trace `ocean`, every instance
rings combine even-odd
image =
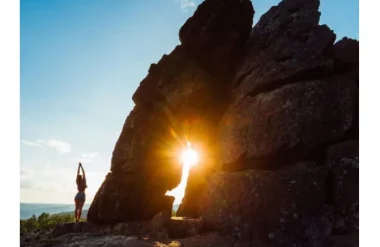
[[[28,203],[20,203],[20,219],[27,219],[33,216],[34,215],[38,216],[44,212],[51,214],[55,214],[67,212],[73,212],[75,208],[75,204],[48,204]],[[81,214],[84,216],[88,213],[85,211],[87,211],[90,205],[91,204],[85,204],[83,208],[84,212]],[[173,205],[173,208],[176,212],[179,206],[180,205]]]
[[[66,212],[73,212],[75,208],[75,204],[49,204],[29,203],[20,203],[20,219],[26,219],[31,217],[34,215],[38,216],[44,212],[51,214],[54,214]],[[89,208],[90,204],[86,204],[83,206],[83,210],[87,210]]]

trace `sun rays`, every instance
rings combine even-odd
[[[181,164],[183,165],[182,172],[182,176],[180,184],[175,188],[172,190],[167,192],[166,195],[174,196],[175,198],[175,204],[181,203],[185,193],[185,190],[189,174],[190,168],[198,163],[199,159],[199,155],[197,150],[193,149],[190,142],[187,142],[187,147],[181,152],[180,157]]]

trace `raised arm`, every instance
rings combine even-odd
[[[85,172],[81,163],[80,162],[80,167],[82,171],[83,175],[83,178],[86,179],[85,174]]]
[[[79,176],[80,172],[81,163],[79,163],[77,173],[77,178]]]

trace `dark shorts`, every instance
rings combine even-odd
[[[77,201],[84,202],[86,200],[86,196],[84,192],[78,192],[75,197],[75,201]]]

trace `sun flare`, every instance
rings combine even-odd
[[[199,158],[197,152],[193,149],[191,147],[190,143],[187,143],[187,147],[186,149],[182,151],[181,158],[182,165],[183,164],[187,164],[191,166],[196,165],[196,162],[197,164]]]
[[[180,161],[183,167],[182,168],[182,176],[180,184],[175,188],[172,190],[167,192],[166,195],[174,196],[176,198],[175,199],[174,203],[177,204],[181,203],[184,196],[186,186],[189,174],[190,168],[198,163],[199,159],[199,156],[197,151],[190,146],[192,145],[188,142],[186,148],[181,152],[180,157]]]

